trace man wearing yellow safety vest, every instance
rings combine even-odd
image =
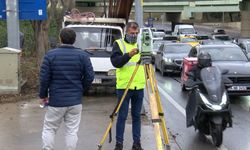
[[[114,43],[111,57],[111,61],[114,67],[116,67],[116,85],[118,100],[120,100],[126,88],[134,70],[137,62],[140,60],[140,55],[138,52],[137,36],[139,32],[139,25],[135,22],[129,22],[126,26],[126,34],[124,38],[116,40]],[[123,148],[124,133],[125,127],[125,123],[127,118],[130,100],[131,98],[131,103],[132,125],[133,138],[134,144],[133,142],[132,150],[143,150],[141,146],[140,140],[141,134],[141,119],[140,115],[143,101],[144,94],[145,80],[144,69],[142,65],[140,65],[138,70],[130,87],[126,97],[119,111],[118,116],[116,127],[116,145],[115,150],[122,150]]]

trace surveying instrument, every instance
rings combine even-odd
[[[114,110],[110,116],[110,122],[101,141],[98,146],[98,150],[101,150],[106,138],[109,133],[109,143],[111,143],[112,139],[111,129],[114,121],[114,117],[116,116],[119,111],[122,104],[126,96],[130,86],[140,65],[143,65],[146,82],[147,95],[148,95],[151,113],[151,118],[154,129],[155,138],[157,147],[157,150],[170,150],[170,147],[168,134],[164,117],[163,108],[161,102],[157,85],[157,83],[154,72],[151,62],[151,39],[148,32],[142,32],[141,43],[141,45],[139,51],[141,55],[140,61],[138,62],[137,63],[133,73],[129,81],[127,86],[121,99],[116,106]]]

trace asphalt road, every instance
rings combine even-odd
[[[180,76],[176,75],[168,77],[161,77],[160,73],[156,73],[157,75],[158,87],[160,92],[162,103],[165,113],[167,125],[171,134],[176,137],[176,144],[180,145],[178,149],[185,150],[214,150],[218,149],[225,150],[250,150],[250,133],[249,135],[250,127],[250,122],[249,113],[250,115],[249,109],[250,97],[231,97],[233,120],[233,128],[227,128],[224,133],[223,145],[219,148],[214,147],[211,141],[211,137],[206,137],[202,136],[195,131],[193,127],[186,128],[185,113],[185,107],[187,103],[187,92],[182,92],[180,84]]]
[[[231,97],[233,120],[233,128],[226,129],[224,133],[223,145],[219,148],[214,147],[211,141],[211,137],[205,137],[198,134],[193,127],[186,128],[185,113],[185,108],[187,101],[187,93],[181,92],[180,79],[178,75],[163,77],[158,73],[156,73],[157,80],[163,107],[164,109],[168,130],[171,136],[171,144],[172,150],[215,150],[219,149],[224,150],[250,150],[250,101],[250,97]],[[15,104],[6,104],[0,106],[0,150],[14,150],[21,149],[30,150],[39,149],[41,144],[41,133],[44,114],[44,110],[39,109],[37,103],[33,101],[28,101]],[[96,94],[92,94],[92,96],[87,98],[90,101],[86,101],[84,105],[83,122],[79,135],[79,150],[83,148],[87,150],[96,149],[96,145],[102,136],[105,129],[105,126],[108,122],[108,117],[114,106],[114,101],[116,101],[116,96],[112,95],[105,97]],[[146,118],[143,122],[142,135],[143,145],[145,146],[145,150],[154,150],[154,142],[153,131],[148,120]],[[199,33],[209,33],[213,29],[206,27],[197,27]],[[58,140],[56,140],[58,144],[57,148],[62,149],[61,141],[63,141],[63,134],[60,129]],[[128,129],[129,133],[127,136],[131,137],[131,122],[128,118]],[[125,150],[131,147],[131,142],[127,142]],[[107,149],[113,149],[114,143],[111,146],[106,143]],[[233,36],[239,34],[237,31],[231,31]],[[90,147],[86,147],[86,145],[90,145]]]
[[[161,76],[160,73],[156,73],[157,80],[160,93],[165,113],[168,128],[172,136],[174,136],[176,140],[177,149],[184,150],[214,150],[218,149],[225,150],[250,150],[250,117],[249,119],[250,111],[250,97],[230,97],[230,101],[232,106],[233,122],[233,128],[228,128],[224,131],[223,144],[220,148],[217,148],[212,145],[211,137],[205,137],[199,134],[197,130],[196,132],[193,127],[186,128],[185,108],[188,100],[187,96],[187,92],[182,92],[180,82],[180,75],[176,75],[164,77]],[[199,25],[195,27],[199,35],[200,34],[206,34],[210,35],[214,29],[212,27]],[[225,29],[229,36],[236,37],[240,36],[239,30],[235,29]],[[162,26],[161,25],[157,25],[158,28],[170,29],[170,25],[166,25]]]

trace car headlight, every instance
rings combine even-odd
[[[170,58],[164,58],[164,61],[168,63],[172,63],[174,61]]]
[[[107,75],[110,76],[115,76],[116,74],[116,69],[112,69],[108,71]]]
[[[152,54],[155,55],[158,53],[156,51],[152,51]]]
[[[211,104],[207,98],[201,93],[199,93],[200,96],[202,100],[205,104],[206,106],[212,110],[217,111],[222,109],[222,106],[220,105],[215,105]]]

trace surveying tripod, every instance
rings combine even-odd
[[[143,54],[139,62],[137,63],[133,73],[130,79],[122,97],[118,104],[116,106],[113,112],[110,116],[110,120],[111,119],[103,137],[99,145],[98,146],[98,150],[101,150],[106,138],[109,133],[109,139],[110,137],[109,143],[111,143],[112,139],[111,131],[112,125],[114,121],[114,117],[116,116],[119,111],[122,104],[128,92],[130,86],[133,81],[133,80],[140,65],[143,65],[146,82],[146,87],[150,105],[151,115],[151,119],[153,124],[155,137],[157,148],[157,150],[164,150],[162,149],[170,150],[169,138],[168,135],[165,121],[164,116],[163,109],[160,98],[156,80],[153,68],[152,67],[151,60],[151,56],[147,56],[147,55],[143,56]],[[163,135],[163,142],[161,136],[162,135]]]

